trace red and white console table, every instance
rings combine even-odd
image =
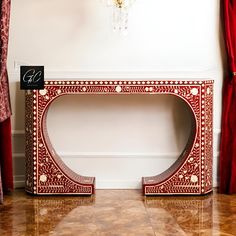
[[[212,130],[213,90],[213,80],[201,81],[114,81],[53,81],[45,81],[45,88],[42,90],[32,90],[26,92],[26,191],[33,194],[79,194],[90,195],[95,193],[95,177],[82,176],[75,173],[65,165],[52,146],[47,131],[46,122],[48,109],[54,100],[61,96],[71,94],[98,94],[102,95],[117,94],[115,95],[125,94],[129,95],[136,94],[168,94],[176,96],[184,100],[192,112],[192,131],[185,149],[176,162],[168,169],[159,175],[142,178],[143,195],[163,195],[186,194],[199,195],[208,193],[212,191],[212,157],[213,153]]]

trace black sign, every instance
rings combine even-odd
[[[20,69],[20,89],[25,90],[30,90],[37,89],[35,90],[43,89],[44,87],[44,66],[21,66]]]

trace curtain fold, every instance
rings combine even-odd
[[[11,134],[11,123],[10,118],[11,112],[9,90],[9,85],[7,73],[7,60],[8,44],[9,32],[10,10],[10,6],[11,0],[0,0],[0,7],[0,171],[1,175],[0,182],[0,202],[2,202],[3,196],[3,191],[6,192],[12,190],[13,186],[12,165],[12,155]]]
[[[3,203],[3,193],[2,186],[1,173],[1,165],[0,168],[0,204]]]
[[[0,143],[0,147],[1,159],[0,157],[1,172],[3,192],[8,192],[12,190],[13,190],[13,180],[12,161],[12,151],[11,132],[11,122],[10,118],[9,118],[4,121],[0,123],[0,136],[1,138]]]
[[[221,193],[231,194],[236,193],[236,58],[235,60],[236,54],[236,0],[222,0],[223,12],[224,33],[228,64],[228,74],[224,80],[223,92],[222,115],[221,137],[220,152],[220,187],[219,189]]]

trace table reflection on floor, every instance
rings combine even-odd
[[[160,235],[236,235],[236,226],[234,222],[236,215],[236,196],[229,197],[224,195],[212,194],[200,197],[193,196],[151,197],[143,197],[140,190],[97,190],[95,196],[89,197],[67,196],[49,196],[41,197],[29,196],[22,191],[15,191],[12,196],[5,197],[4,205],[0,207],[0,236],[11,235],[77,235],[81,236],[86,235],[110,236],[115,235],[155,236]]]
[[[175,196],[165,198],[161,197],[149,197],[145,198],[145,205],[153,227],[156,232],[163,233],[163,235],[167,232],[177,235],[195,234],[198,235],[198,233],[206,233],[211,231],[213,224],[213,198],[211,194],[206,196],[196,197],[181,197],[183,196],[173,197]]]

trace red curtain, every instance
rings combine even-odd
[[[13,184],[12,161],[12,155],[11,134],[11,125],[10,118],[11,112],[10,105],[9,90],[9,86],[7,72],[7,59],[8,43],[9,31],[10,9],[10,0],[0,0],[0,7],[0,175],[1,173],[0,180],[0,200],[2,203],[3,195],[3,191],[6,192],[13,189]]]
[[[220,192],[222,193],[231,194],[236,193],[236,0],[223,0],[223,12],[224,32],[226,48],[228,60],[228,75],[224,80],[223,95],[222,126],[221,140],[220,151]]]

